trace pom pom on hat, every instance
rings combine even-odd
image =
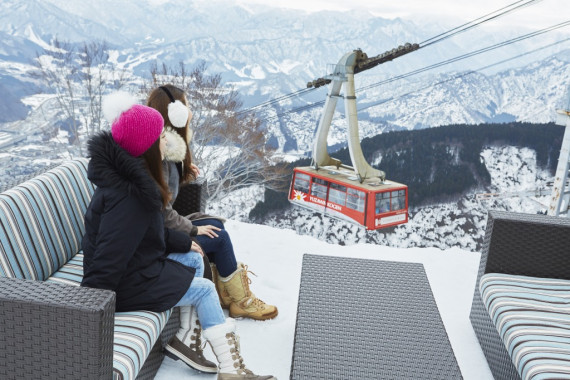
[[[107,121],[111,124],[125,111],[129,109],[134,105],[138,103],[134,96],[126,92],[118,91],[107,95],[103,97],[102,102],[102,111],[104,116]]]
[[[160,113],[154,109],[143,105],[136,104],[136,99],[130,94],[123,92],[117,92],[106,96],[103,100],[102,107],[103,113],[105,117],[111,124],[111,131],[113,138],[117,143],[122,148],[134,157],[138,157],[151,147],[158,139],[163,129],[164,121]]]

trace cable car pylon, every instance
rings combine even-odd
[[[567,216],[570,205],[570,187],[567,183],[567,179],[569,178],[570,162],[570,110],[557,110],[558,115],[557,120],[557,124],[561,125],[565,125],[565,130],[560,152],[559,159],[553,185],[552,193],[549,206],[547,213],[552,216]]]
[[[308,83],[307,87],[319,87],[332,82],[329,93],[326,99],[323,112],[318,127],[313,148],[312,156],[313,164],[317,168],[324,166],[333,165],[338,168],[342,166],[355,171],[355,174],[361,183],[366,179],[377,177],[382,183],[387,175],[383,172],[370,166],[364,157],[360,142],[355,91],[354,75],[358,73],[418,49],[420,45],[407,43],[370,59],[360,48],[345,54],[336,65],[333,73]],[[327,139],[338,99],[344,97],[345,109],[345,116],[348,121],[348,131],[347,141],[352,164],[352,168],[344,164],[339,160],[329,156]],[[344,96],[339,95],[344,84],[345,92]]]

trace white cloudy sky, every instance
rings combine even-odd
[[[326,0],[236,0],[241,4],[253,4],[305,10],[309,12],[324,10],[344,11],[354,9],[369,11],[378,16],[389,18],[401,17],[418,21],[429,19],[441,19],[453,23],[453,21],[462,22],[469,21],[515,3],[524,4],[529,0],[512,0],[424,0]],[[568,8],[568,0],[539,0],[532,5],[517,11],[501,19],[502,24],[537,27],[546,27],[570,19],[567,12],[561,12]]]

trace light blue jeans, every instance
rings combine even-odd
[[[173,253],[168,255],[169,259],[179,262],[186,266],[195,268],[196,272],[194,277],[188,290],[175,306],[192,306],[196,307],[198,317],[203,329],[225,323],[225,316],[221,307],[218,295],[213,282],[203,278],[204,268],[204,263],[200,254],[193,251],[186,253]]]

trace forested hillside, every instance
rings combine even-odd
[[[373,166],[385,171],[388,179],[409,185],[409,204],[410,208],[435,202],[453,200],[474,189],[483,189],[490,184],[490,176],[480,155],[482,148],[488,146],[512,146],[525,147],[535,150],[538,165],[554,174],[556,167],[564,131],[564,127],[553,124],[535,124],[518,122],[505,124],[453,125],[419,130],[390,132],[361,140],[364,156]],[[253,219],[261,219],[265,216],[288,206],[287,196],[286,192],[265,191],[265,202],[259,202],[249,215]],[[349,149],[345,148],[330,155],[350,165]],[[289,168],[310,165],[310,160],[305,159],[290,163]]]

